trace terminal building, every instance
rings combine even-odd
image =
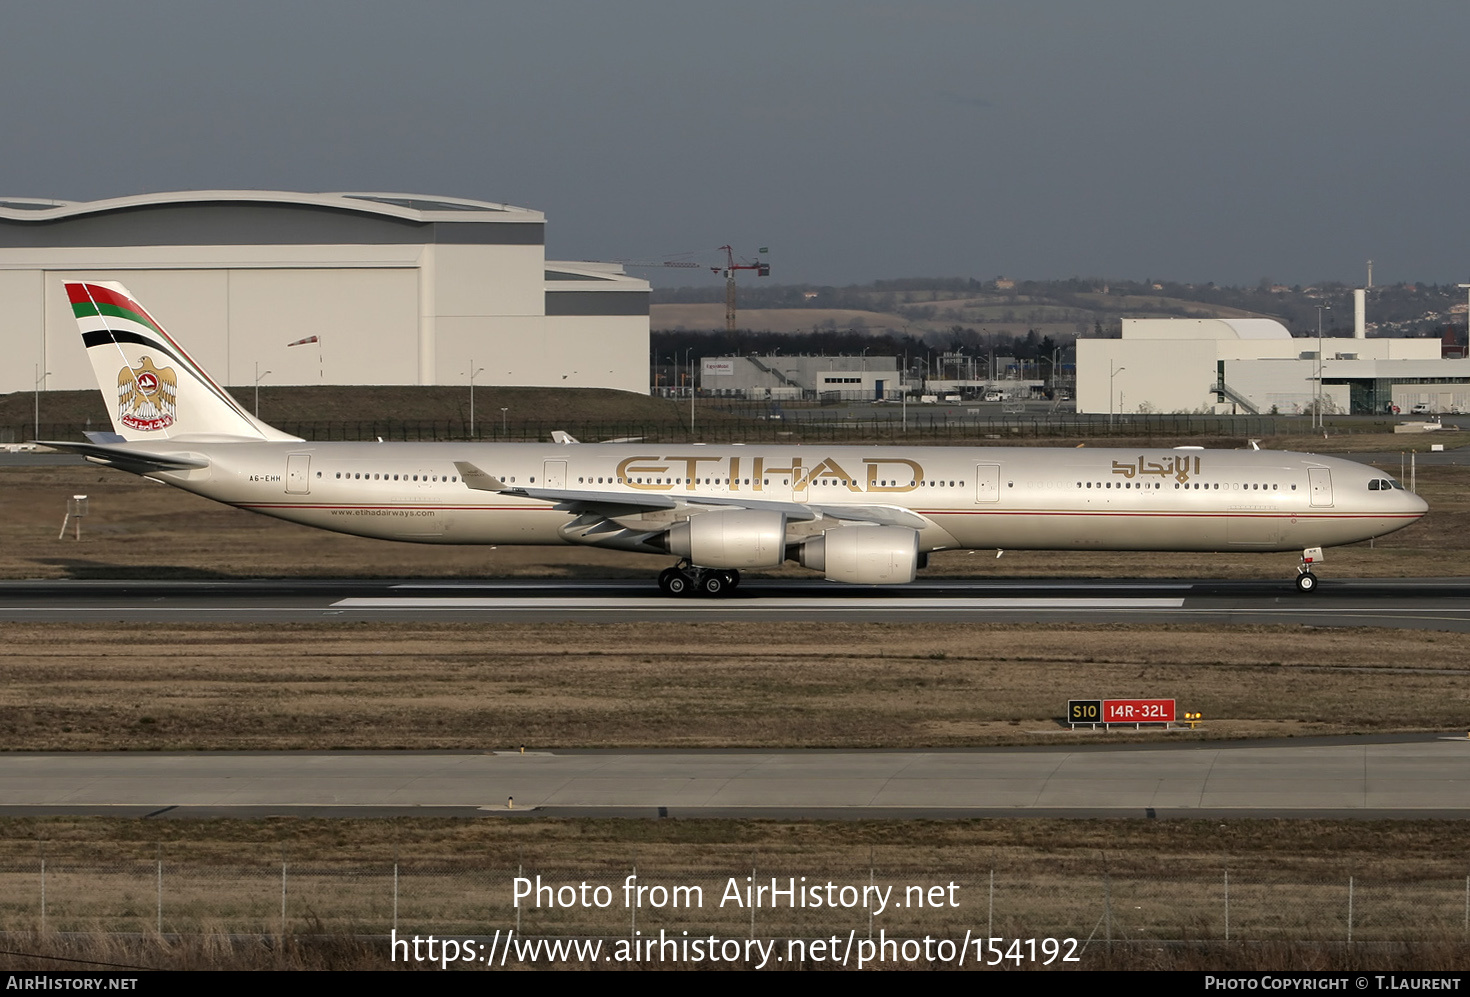
[[[1123,319],[1121,339],[1078,339],[1077,344],[1077,411],[1091,413],[1303,414],[1315,411],[1319,394],[1324,414],[1366,414],[1470,411],[1470,359],[1441,359],[1440,339],[1366,338],[1360,310],[1355,336],[1322,338],[1293,336],[1274,319]]]
[[[472,373],[479,384],[610,388],[648,393],[649,285],[615,264],[545,260],[545,217],[540,211],[477,200],[393,193],[306,193],[233,190],[161,193],[85,202],[0,197],[0,325],[11,361],[0,368],[0,392],[55,389],[96,387],[63,287],[65,279],[119,280],[204,367],[226,384],[319,384],[426,385],[467,383]]]

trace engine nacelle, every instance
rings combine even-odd
[[[779,566],[785,559],[786,516],[782,512],[739,510],[726,512],[709,512],[696,515],[687,521],[675,524],[667,534],[667,549],[700,567],[721,568],[754,568]]]
[[[918,532],[902,527],[871,525],[835,527],[802,545],[799,554],[800,564],[823,572],[828,580],[859,584],[896,584],[913,582],[920,559]]]

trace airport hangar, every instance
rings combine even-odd
[[[1395,405],[1406,415],[1418,404],[1431,412],[1470,412],[1470,359],[1443,359],[1438,338],[1367,338],[1360,295],[1359,301],[1353,338],[1323,337],[1320,350],[1317,337],[1292,337],[1288,329],[1274,319],[1123,319],[1121,338],[1077,340],[1077,411],[1091,413],[1301,414],[1314,411],[1320,382],[1324,414],[1385,414]]]
[[[119,280],[216,377],[231,385],[252,385],[259,370],[264,384],[466,385],[473,370],[478,384],[610,388],[648,393],[649,283],[626,275],[617,264],[545,260],[545,215],[525,208],[468,199],[391,193],[308,193],[236,190],[158,193],[87,202],[0,197],[0,341],[6,342],[8,362],[0,370],[0,392],[47,390],[96,387],[63,287],[67,279]]]

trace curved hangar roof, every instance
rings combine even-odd
[[[245,190],[154,193],[85,202],[0,197],[0,248],[168,245],[375,244],[428,243],[544,245],[545,214],[531,209],[467,199],[396,193],[354,192],[314,193]]]

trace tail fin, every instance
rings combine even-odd
[[[115,429],[127,441],[178,439],[297,440],[255,419],[205,372],[133,298],[124,286],[115,282],[66,282],[65,287]]]

